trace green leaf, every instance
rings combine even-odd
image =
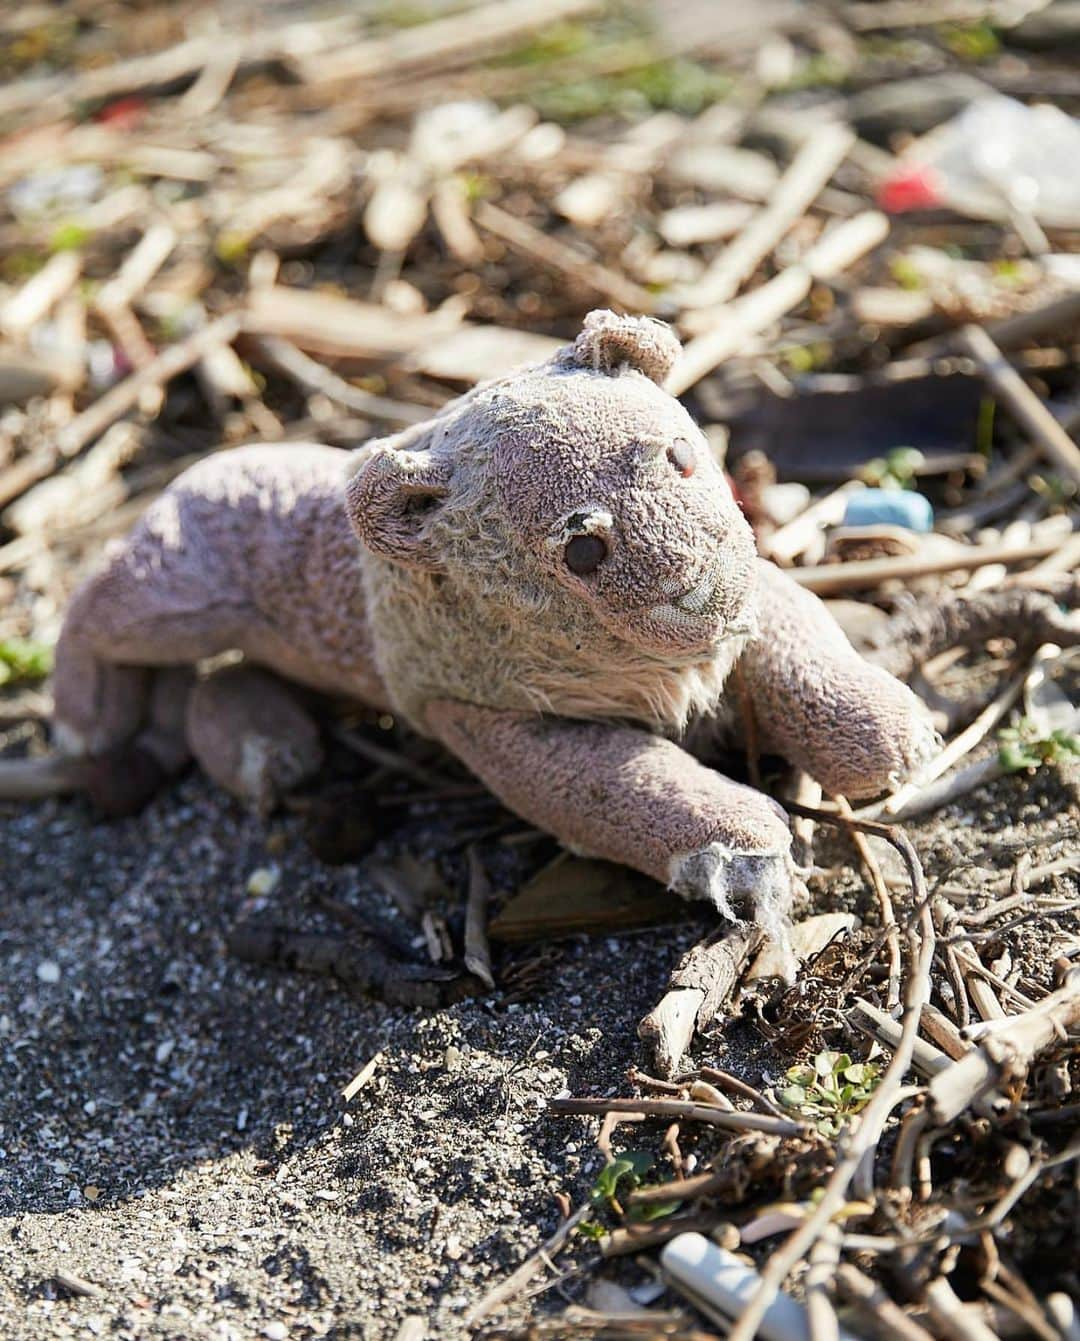
[[[808,1106],[806,1089],[797,1086],[789,1086],[779,1092],[778,1097],[783,1106],[799,1111]]]
[[[681,1201],[677,1200],[671,1202],[651,1203],[632,1207],[627,1218],[633,1222],[649,1222],[665,1218],[676,1212],[681,1205]]]
[[[637,1186],[644,1175],[653,1166],[653,1156],[646,1151],[628,1151],[604,1167],[598,1175],[590,1196],[594,1203],[610,1202],[616,1198],[619,1186],[623,1179],[627,1179],[632,1187]]]
[[[53,650],[51,646],[36,641],[14,638],[0,641],[0,685],[41,680],[51,672],[53,664]]]

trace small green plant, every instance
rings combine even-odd
[[[1005,772],[1019,772],[1080,758],[1080,735],[1061,728],[1045,735],[1039,724],[1029,717],[1021,717],[1016,725],[998,730],[999,760]]]
[[[0,641],[0,686],[24,682],[33,682],[43,679],[51,672],[53,664],[53,650],[51,646],[37,641],[13,638]]]
[[[800,1065],[792,1067],[786,1072],[787,1086],[777,1095],[784,1107],[814,1122],[819,1132],[828,1137],[835,1137],[846,1121],[866,1105],[880,1080],[880,1068],[873,1062],[854,1062],[849,1055],[827,1050],[817,1054],[812,1066]]]
[[[661,1219],[673,1213],[681,1203],[677,1198],[669,1202],[650,1203],[625,1210],[619,1199],[625,1190],[640,1188],[643,1179],[653,1166],[655,1160],[647,1151],[626,1151],[606,1165],[600,1172],[590,1193],[593,1214],[578,1225],[578,1232],[589,1240],[601,1240],[610,1231],[599,1215],[613,1214],[621,1219],[638,1223]]]
[[[923,465],[925,458],[922,452],[915,448],[899,447],[891,450],[885,457],[872,459],[862,470],[861,478],[867,485],[884,489],[914,489],[918,470]]]
[[[918,266],[911,258],[903,254],[899,254],[891,259],[889,263],[889,269],[893,278],[902,289],[914,292],[925,288],[925,278]]]
[[[1000,39],[992,26],[983,20],[970,23],[943,24],[938,26],[938,33],[945,46],[959,59],[971,62],[982,62],[990,59],[999,53],[1001,46]]]
[[[598,1176],[589,1197],[595,1206],[607,1206],[621,1216],[624,1212],[618,1200],[619,1187],[624,1184],[632,1189],[637,1187],[646,1173],[652,1168],[654,1161],[652,1155],[644,1151],[627,1151],[605,1166]]]
[[[75,222],[67,222],[58,226],[52,233],[49,243],[49,248],[52,253],[77,250],[85,246],[91,236],[90,230]]]

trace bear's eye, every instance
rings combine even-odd
[[[694,473],[696,462],[696,455],[693,445],[686,439],[677,439],[667,450],[667,458],[670,463],[683,478],[690,478]]]
[[[602,539],[593,535],[581,535],[571,538],[564,549],[564,557],[567,567],[576,575],[583,576],[594,572],[607,556],[608,547]]]

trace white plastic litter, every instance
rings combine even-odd
[[[947,206],[974,217],[1001,220],[1020,214],[1051,228],[1080,228],[1080,122],[1056,107],[1042,104],[1030,106],[1003,95],[991,94],[973,101],[958,115],[909,146],[895,171],[879,187],[879,204],[891,212]]]
[[[686,1233],[671,1240],[661,1252],[661,1263],[672,1284],[703,1312],[725,1328],[739,1316],[759,1287],[761,1279],[756,1271],[700,1234]],[[767,1341],[810,1341],[810,1328],[805,1308],[781,1291],[766,1310],[756,1335]],[[840,1341],[859,1341],[852,1333],[841,1327],[838,1333]]]

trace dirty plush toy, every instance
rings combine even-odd
[[[260,809],[319,766],[318,732],[291,686],[304,686],[390,710],[452,751],[512,809],[574,850],[631,864],[687,896],[710,899],[728,916],[751,907],[782,917],[793,888],[789,833],[782,810],[763,794],[704,767],[684,745],[735,719],[725,686],[732,675],[752,703],[760,748],[782,755],[834,791],[855,798],[880,792],[914,770],[935,740],[927,716],[907,687],[859,657],[820,602],[755,554],[753,538],[697,426],[661,384],[680,350],[674,335],[659,322],[594,311],[575,342],[548,362],[480,386],[424,423],[353,452],[312,445],[254,447],[216,455],[183,474],[74,598],[56,653],[56,743],[69,754],[125,761],[124,769],[173,771],[191,754],[222,786]],[[244,664],[194,681],[176,670],[228,650],[240,650]]]

